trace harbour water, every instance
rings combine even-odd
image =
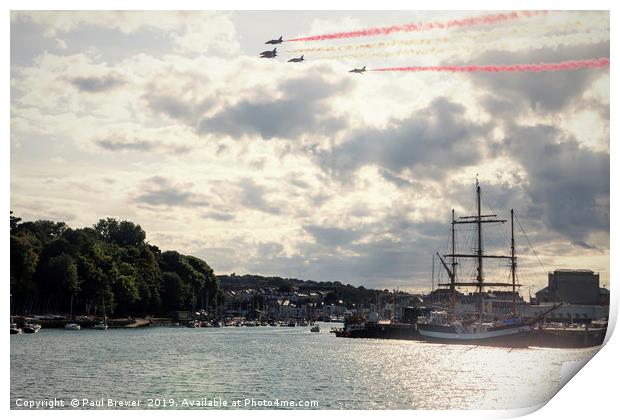
[[[141,409],[148,399],[173,401],[192,400],[228,401],[249,399],[272,401],[276,400],[317,401],[319,409],[511,409],[528,407],[548,401],[559,388],[561,364],[589,357],[598,349],[509,349],[469,346],[432,344],[414,341],[337,338],[328,331],[335,324],[321,324],[321,333],[310,333],[310,327],[279,327],[173,328],[157,327],[129,330],[83,331],[41,330],[38,334],[11,335],[11,408],[18,408],[16,400],[73,399],[106,399],[142,401]],[[259,406],[244,406],[240,408],[263,408]]]

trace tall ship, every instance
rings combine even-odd
[[[514,227],[514,211],[510,209],[510,255],[489,255],[484,252],[483,243],[483,226],[506,223],[508,220],[498,218],[497,214],[482,214],[481,205],[481,192],[478,180],[476,180],[476,215],[455,218],[455,213],[452,209],[450,253],[442,255],[437,254],[450,282],[437,284],[449,289],[450,308],[440,311],[431,311],[427,319],[418,323],[418,331],[421,339],[434,342],[495,345],[504,346],[527,346],[534,325],[548,313],[557,308],[554,307],[535,319],[525,321],[518,317],[516,299],[518,285],[516,281],[517,258],[515,250]],[[512,290],[512,310],[510,316],[502,320],[488,322],[485,318],[485,287],[507,288]],[[456,287],[476,287],[478,306],[477,314],[466,317],[462,315],[457,317]],[[511,282],[489,282],[485,280],[484,262],[489,259],[509,261]],[[472,253],[461,253],[457,251],[455,230],[458,225],[470,225],[474,227],[475,239]],[[472,281],[459,281],[457,276],[458,260],[474,260],[475,269]]]

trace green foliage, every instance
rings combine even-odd
[[[64,291],[65,290],[69,293],[74,293],[79,291],[79,283],[77,266],[73,258],[65,253],[60,254],[50,258],[44,262],[43,268],[44,275],[41,276],[42,280],[42,290],[52,292]]]
[[[27,234],[18,235],[10,235],[10,271],[11,289],[23,293],[33,292],[36,291],[36,285],[32,280],[37,268],[38,260],[38,255],[32,243],[34,238]]]
[[[42,312],[68,312],[69,296],[74,295],[74,312],[103,313],[103,306],[108,315],[143,315],[148,314],[163,315],[172,310],[189,310],[192,303],[192,292],[197,296],[208,296],[212,305],[222,296],[216,278],[210,266],[199,258],[183,255],[175,251],[161,252],[158,247],[145,242],[146,234],[140,226],[129,221],[118,221],[112,218],[102,219],[91,228],[70,229],[66,224],[43,220],[23,222],[11,213],[11,290],[13,307],[17,313],[33,302],[45,302],[45,306],[33,309]]]
[[[10,211],[10,230],[12,234],[16,229],[19,223],[22,219],[18,217],[14,216],[12,211]]]
[[[140,226],[128,221],[118,221],[112,218],[108,218],[106,219],[101,219],[98,223],[94,225],[94,229],[104,241],[111,242],[121,246],[131,245],[136,246],[143,244],[146,236],[145,232]]]
[[[188,284],[182,280],[178,273],[167,271],[163,273],[164,293],[163,300],[167,309],[172,310],[176,308],[182,308],[189,297],[191,292]]]

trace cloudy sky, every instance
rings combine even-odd
[[[533,291],[546,283],[545,271],[557,268],[589,268],[601,272],[602,284],[609,279],[609,69],[594,69],[547,73],[472,74],[372,72],[352,75],[350,68],[453,64],[521,64],[609,57],[609,14],[604,12],[557,12],[490,25],[346,39],[279,44],[275,60],[257,58],[267,39],[296,37],[410,23],[461,19],[485,12],[12,12],[11,17],[11,209],[24,220],[49,219],[66,222],[73,227],[88,226],[107,216],[139,222],[153,245],[202,257],[219,273],[250,273],[342,282],[365,286],[420,290],[430,288],[432,253],[445,249],[452,207],[458,216],[473,213],[476,173],[483,189],[483,208],[505,217],[513,207],[527,238],[517,225],[520,281]],[[484,242],[488,251],[507,252],[507,226],[490,230]],[[489,266],[488,275],[505,278],[507,266]],[[462,251],[471,249],[471,232],[461,231]],[[287,60],[303,53],[307,61],[288,64]],[[463,263],[462,281],[472,274]]]

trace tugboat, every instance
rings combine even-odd
[[[449,266],[444,260],[441,255],[437,254],[451,282],[438,285],[449,287],[451,308],[449,312],[449,319],[434,317],[432,312],[427,322],[418,322],[418,331],[421,338],[427,341],[435,342],[490,345],[512,347],[527,346],[533,330],[533,325],[545,315],[558,307],[554,307],[536,319],[525,322],[517,316],[516,305],[516,288],[521,286],[515,282],[516,276],[517,258],[515,254],[514,225],[514,210],[510,210],[511,236],[511,250],[510,255],[486,255],[483,251],[483,240],[482,229],[483,225],[497,223],[504,223],[508,220],[498,219],[496,214],[482,214],[481,207],[481,195],[479,182],[476,180],[477,215],[465,216],[456,219],[452,209],[451,243],[452,253],[442,256],[451,259]],[[512,288],[512,318],[499,322],[485,322],[484,290],[485,286]],[[456,286],[477,287],[479,308],[477,319],[456,319],[456,299],[455,290]],[[510,269],[511,283],[494,282],[490,283],[484,281],[483,261],[490,258],[495,259],[504,259],[510,261]],[[476,238],[476,244],[473,254],[457,253],[455,247],[455,227],[460,224],[475,224]],[[457,281],[457,258],[473,258],[476,262],[475,282],[463,282]]]

